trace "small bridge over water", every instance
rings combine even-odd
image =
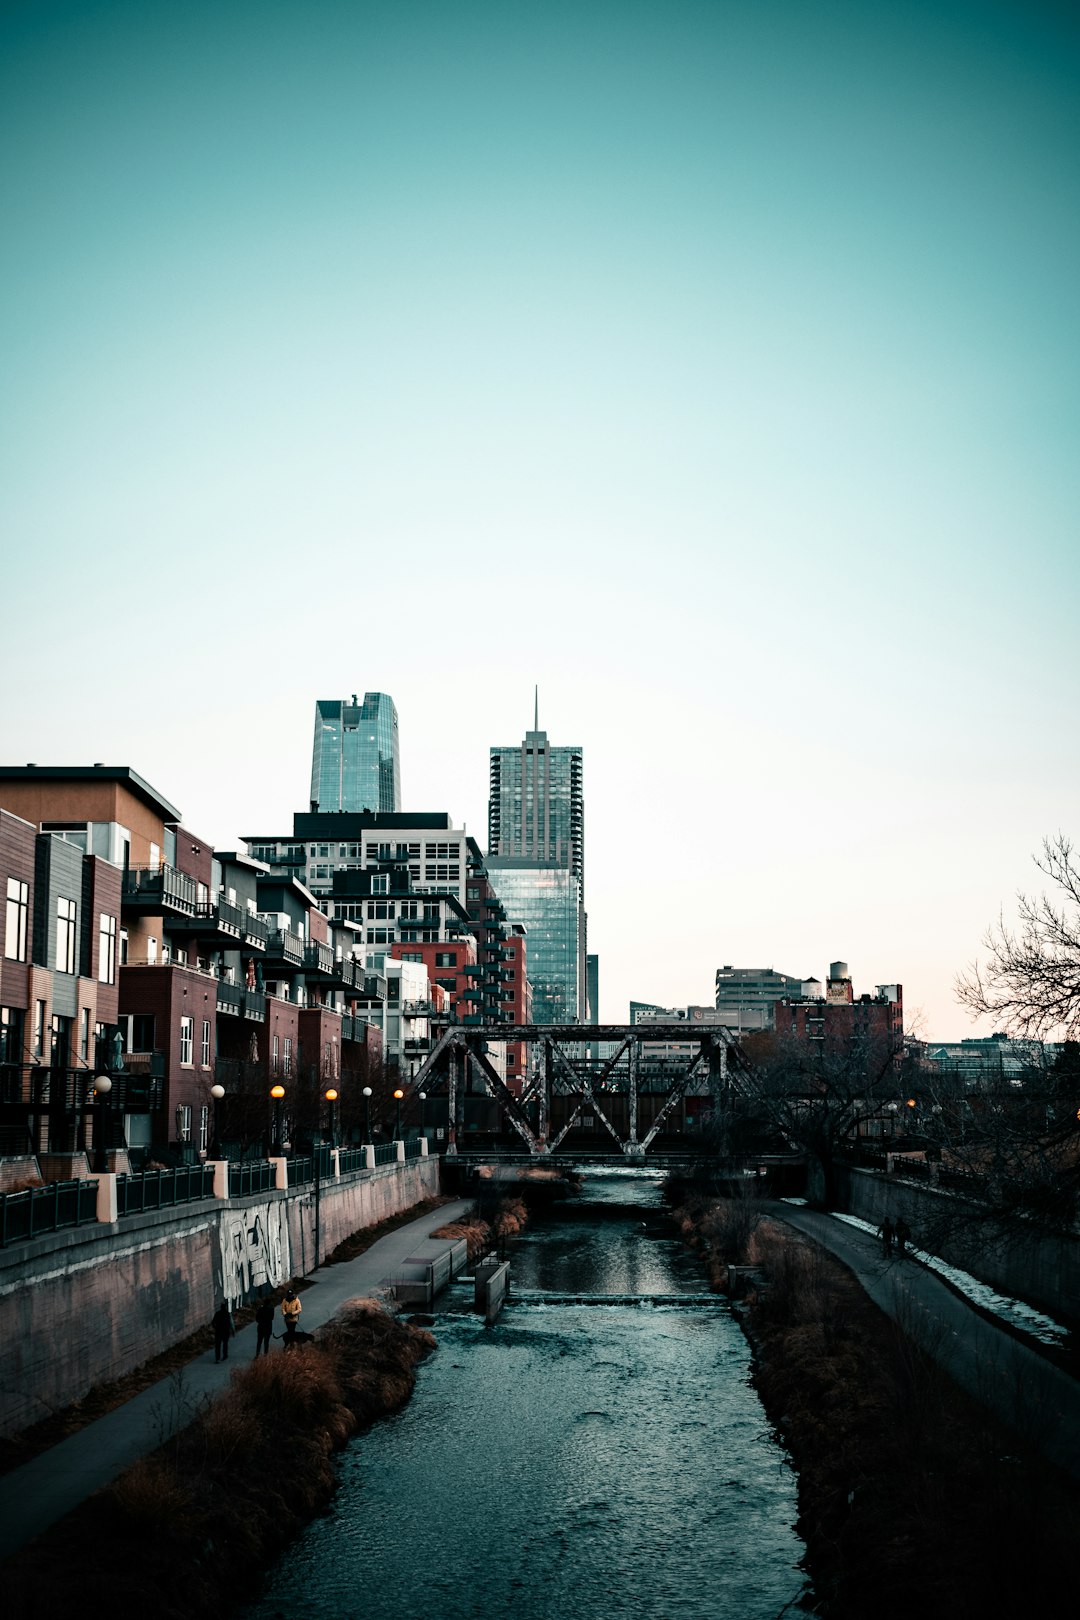
[[[696,1027],[681,1021],[632,1025],[497,1025],[448,1029],[413,1079],[413,1085],[430,1095],[445,1089],[448,1096],[448,1155],[456,1157],[463,1139],[465,1096],[478,1089],[496,1103],[504,1120],[518,1134],[530,1158],[554,1155],[586,1111],[609,1137],[615,1154],[624,1162],[639,1164],[687,1094],[708,1096],[715,1109],[745,1063],[733,1033],[721,1026]],[[488,1054],[492,1046],[526,1042],[531,1055],[531,1075],[520,1095],[508,1086]],[[603,1045],[610,1055],[597,1055]]]

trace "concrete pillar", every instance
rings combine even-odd
[[[229,1196],[228,1160],[212,1160],[208,1162],[214,1170],[213,1196],[218,1199],[227,1200]]]
[[[287,1161],[286,1157],[270,1158],[270,1162],[275,1168],[275,1176],[274,1185],[277,1190],[288,1191]]]
[[[115,1172],[106,1174],[98,1174],[89,1178],[97,1181],[96,1217],[99,1222],[111,1224],[118,1220],[117,1179]]]
[[[331,1150],[331,1156],[333,1167],[333,1176],[338,1179],[341,1173],[340,1166],[340,1150],[336,1148]]]
[[[405,1159],[405,1144],[403,1140],[397,1139],[394,1144],[396,1162],[403,1163]]]
[[[428,1142],[426,1137],[421,1137],[419,1144],[420,1157],[427,1157],[429,1150]]]
[[[371,1171],[375,1170],[375,1148],[373,1144],[363,1145],[363,1150],[365,1157],[365,1169]]]

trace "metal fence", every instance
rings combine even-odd
[[[396,1144],[393,1142],[377,1143],[374,1148],[374,1157],[376,1165],[391,1163],[396,1160]]]
[[[406,1160],[415,1159],[422,1156],[421,1144],[424,1138],[416,1137],[407,1141],[405,1145],[405,1156]]]
[[[339,1150],[339,1166],[341,1175],[353,1174],[363,1172],[366,1168],[366,1154],[363,1148]]]
[[[53,1182],[43,1187],[0,1195],[0,1247],[46,1233],[94,1222],[97,1218],[97,1181],[74,1181]]]
[[[208,1166],[195,1165],[161,1170],[150,1170],[129,1175],[118,1175],[116,1182],[118,1216],[138,1214],[213,1197],[214,1191],[214,1169]]]
[[[229,1189],[229,1197],[241,1197],[270,1190],[274,1185],[275,1174],[273,1165],[268,1160],[231,1162],[228,1167]]]
[[[288,1186],[290,1187],[312,1183],[316,1178],[316,1172],[324,1180],[332,1176],[334,1167],[329,1147],[319,1148],[315,1155],[295,1157],[287,1161]]]

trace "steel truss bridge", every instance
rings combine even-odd
[[[586,1110],[590,1111],[627,1161],[639,1162],[687,1094],[710,1094],[715,1108],[743,1062],[735,1037],[722,1026],[695,1027],[676,1021],[631,1025],[498,1025],[448,1028],[412,1080],[412,1086],[431,1095],[445,1089],[448,1095],[448,1155],[456,1156],[464,1136],[465,1095],[478,1089],[497,1104],[505,1121],[520,1137],[532,1157],[553,1154]],[[520,1097],[509,1088],[488,1056],[488,1047],[526,1042],[531,1055],[531,1075]],[[603,1059],[591,1055],[600,1043],[612,1049]],[[656,1054],[656,1046],[683,1049]]]

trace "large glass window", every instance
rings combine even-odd
[[[192,1066],[193,1060],[193,1033],[194,1021],[192,1017],[186,1015],[181,1017],[180,1024],[180,1065],[185,1066]]]
[[[57,901],[57,925],[55,965],[56,971],[69,974],[75,974],[76,954],[76,926],[77,908],[75,900],[60,896]]]
[[[116,981],[117,918],[101,913],[99,917],[99,965],[98,978],[101,983],[112,984]]]
[[[201,1053],[201,1064],[203,1068],[209,1068],[211,1059],[211,1025],[209,1020],[203,1019],[202,1024]]]
[[[7,883],[5,941],[5,956],[12,960],[27,961],[28,883],[9,876]]]

